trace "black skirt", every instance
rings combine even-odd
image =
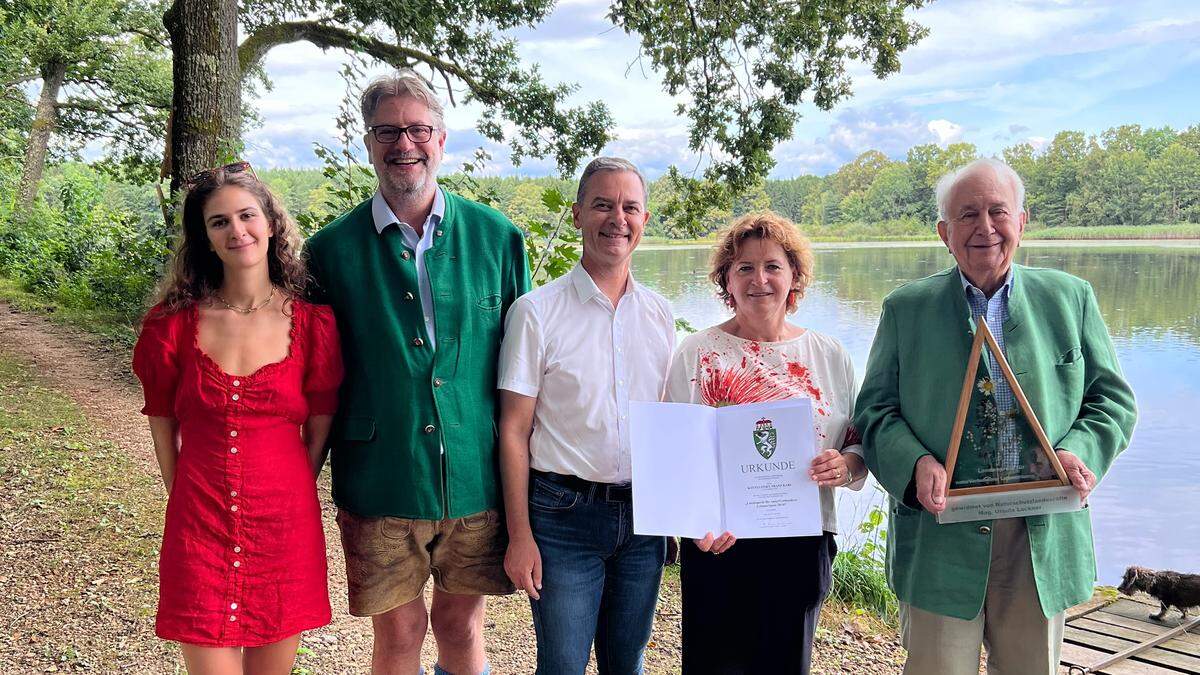
[[[740,540],[720,556],[702,552],[689,540],[681,541],[682,631],[682,667],[686,675],[757,675],[767,673],[809,673],[812,644],[821,605],[832,584],[832,561],[837,551],[833,535],[827,532],[821,536]]]

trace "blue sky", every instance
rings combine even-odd
[[[855,93],[827,112],[806,104],[792,139],[776,148],[774,177],[829,173],[867,149],[877,149],[894,158],[902,158],[909,147],[920,143],[969,141],[989,155],[1021,141],[1042,144],[1063,128],[1094,133],[1125,123],[1183,128],[1200,122],[1200,3],[1189,0],[1015,0],[939,0],[909,15],[930,29],[929,37],[901,55],[902,71],[883,80],[875,79],[866,65],[851,64]],[[525,62],[538,64],[548,82],[578,82],[577,104],[591,99],[606,102],[615,119],[617,139],[603,151],[635,160],[653,179],[673,163],[692,168],[698,159],[688,151],[686,123],[674,114],[675,101],[663,93],[657,75],[638,63],[638,42],[606,22],[607,2],[592,0],[561,0],[553,15],[536,29],[514,33]],[[247,158],[260,166],[315,166],[312,142],[334,143],[334,119],[345,88],[337,72],[347,55],[298,43],[273,50],[265,62],[275,87],[256,102],[265,124],[247,133]],[[479,109],[460,107],[447,111],[449,136],[443,170],[455,170],[482,142],[473,127]],[[493,158],[487,173],[538,175],[554,174],[553,160],[529,161],[514,169],[504,147],[485,143]]]

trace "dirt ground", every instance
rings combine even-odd
[[[128,368],[127,350],[0,302],[0,355],[9,377],[0,381],[0,412],[9,428],[0,429],[0,538],[2,553],[0,623],[9,640],[0,642],[0,672],[107,672],[182,673],[177,646],[157,639],[153,633],[157,578],[156,562],[165,500],[141,408],[140,391]],[[364,673],[369,667],[371,632],[369,621],[347,615],[344,569],[326,476],[321,483],[334,620],[328,627],[305,634],[294,673]],[[815,673],[899,673],[902,654],[895,631],[860,613],[827,606],[817,637]],[[527,600],[519,594],[490,600],[485,630],[488,657],[495,673],[532,673],[535,647]],[[678,574],[666,575],[646,663],[648,673],[678,673],[680,643]],[[424,664],[431,669],[436,653],[431,636],[424,647]],[[37,456],[22,451],[38,447]]]

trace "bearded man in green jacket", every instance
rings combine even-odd
[[[977,675],[981,645],[988,645],[989,673],[1056,674],[1066,609],[1091,597],[1096,571],[1089,511],[938,525],[935,515],[945,509],[946,455],[974,330],[972,316],[987,322],[1081,500],[1085,498],[1130,440],[1136,415],[1133,393],[1123,376],[1090,284],[1060,271],[1024,267],[1011,263],[1026,225],[1023,182],[1011,168],[995,159],[982,159],[945,176],[938,183],[939,234],[957,263],[956,267],[898,288],[886,298],[856,408],[856,427],[861,431],[867,465],[888,493],[890,506],[887,566],[889,581],[901,604],[902,641],[908,652],[905,675]],[[980,358],[990,375],[990,384],[973,389],[972,410],[985,395],[997,413],[1000,462],[1017,464],[1022,456],[1016,404],[1011,389],[990,353]],[[967,426],[978,438],[985,430],[971,426],[985,423],[976,415]]]
[[[430,623],[439,649],[435,672],[474,675],[487,672],[483,640],[484,595],[513,592],[502,564],[508,542],[499,509],[495,382],[503,322],[509,306],[530,287],[522,233],[499,212],[439,188],[436,178],[446,139],[442,107],[423,79],[410,70],[375,79],[363,92],[361,106],[367,133],[364,139],[380,184],[377,193],[312,236],[305,247],[318,302],[330,303],[338,322],[346,375],[332,432],[332,482],[346,563],[351,615],[372,617],[374,634],[372,673],[421,673],[420,650]],[[431,575],[435,578],[431,609],[427,609],[422,590]]]

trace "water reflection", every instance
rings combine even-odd
[[[1200,265],[1200,248],[1116,247],[1056,247],[1019,248],[1018,263],[1064,270],[1091,281],[1124,369],[1138,396],[1140,418],[1134,441],[1092,497],[1100,582],[1116,585],[1127,564],[1200,572],[1200,521],[1194,516],[1200,509],[1200,455],[1193,446],[1200,433]],[[878,319],[880,300],[896,286],[947,267],[952,260],[942,247],[882,247],[817,250],[816,278],[794,319],[797,323],[838,337],[851,353],[861,378]],[[636,278],[670,299],[676,315],[701,329],[729,317],[707,277],[709,251],[698,249],[639,251],[634,260]],[[845,494],[840,505],[841,531],[849,533],[880,495],[869,488],[859,495]]]

